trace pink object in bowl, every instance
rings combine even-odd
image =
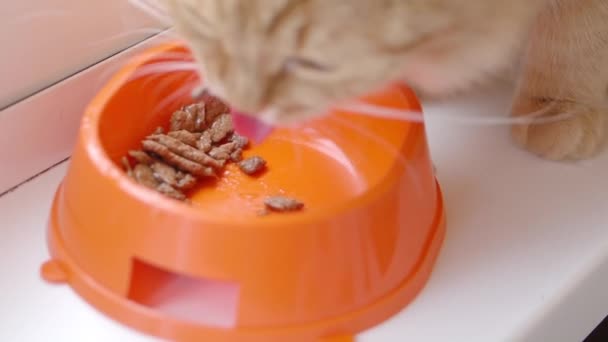
[[[236,132],[251,139],[255,144],[259,143],[271,134],[275,127],[263,121],[252,116],[247,114],[232,110],[231,115],[232,115],[233,123]]]

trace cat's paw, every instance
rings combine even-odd
[[[531,112],[542,111],[542,115],[536,117],[536,121],[523,124],[514,124],[510,130],[516,143],[531,152],[545,159],[560,161],[569,160],[581,160],[593,157],[603,149],[608,139],[608,112],[573,102],[537,101],[533,103],[514,105],[512,116],[520,118]]]

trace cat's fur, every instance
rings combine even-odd
[[[238,109],[252,113],[280,113],[275,119],[279,123],[298,121],[321,111],[331,104],[367,93],[391,81],[401,80],[426,96],[438,96],[469,88],[495,78],[505,78],[515,68],[521,71],[511,113],[519,116],[545,109],[545,116],[567,113],[573,117],[561,121],[512,126],[514,140],[532,152],[549,159],[579,159],[591,157],[601,150],[608,137],[608,68],[603,68],[608,62],[608,0],[262,0],[164,0],[165,4],[179,31],[190,44],[202,66],[211,91],[223,97]]]

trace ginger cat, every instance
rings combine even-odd
[[[402,81],[424,96],[437,97],[472,88],[497,78],[505,78],[513,70],[518,70],[511,115],[520,116],[541,112],[543,117],[569,114],[564,120],[512,125],[512,134],[516,142],[539,156],[554,160],[574,160],[592,157],[600,151],[608,139],[608,68],[602,68],[608,61],[608,1],[604,0],[237,0],[164,0],[163,4],[178,31],[191,46],[213,93],[223,97],[237,109],[259,115],[273,115],[272,120],[279,124],[296,122],[321,112],[331,104],[360,96],[392,81]]]

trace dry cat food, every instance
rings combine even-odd
[[[193,188],[201,179],[217,177],[228,162],[240,162],[242,158],[242,150],[248,146],[249,142],[247,138],[239,135],[234,131],[228,106],[216,98],[207,95],[201,102],[186,106],[174,112],[170,120],[170,129],[166,134],[162,128],[158,128],[143,140],[141,150],[129,151],[128,156],[123,158],[123,164],[129,176],[139,183],[177,200],[186,200],[185,192]]]
[[[247,175],[254,175],[265,169],[267,162],[258,155],[243,160],[242,152],[249,144],[249,140],[235,132],[228,106],[218,99],[207,94],[202,97],[201,101],[184,107],[174,112],[170,120],[170,127],[167,134],[161,126],[142,141],[140,150],[132,150],[121,160],[128,175],[138,183],[176,200],[187,201],[186,192],[196,186],[200,180],[207,178],[217,178],[229,162],[238,163],[239,169]],[[294,199],[279,196],[265,198],[264,205],[269,211],[282,212],[302,210],[304,204]]]
[[[257,174],[264,169],[266,165],[266,161],[262,158],[258,156],[254,156],[241,161],[238,165],[241,171],[246,174],[251,175]]]
[[[282,196],[273,196],[265,199],[264,202],[265,205],[268,210],[278,212],[282,212],[297,211],[303,209],[304,205],[305,204],[293,198]]]

